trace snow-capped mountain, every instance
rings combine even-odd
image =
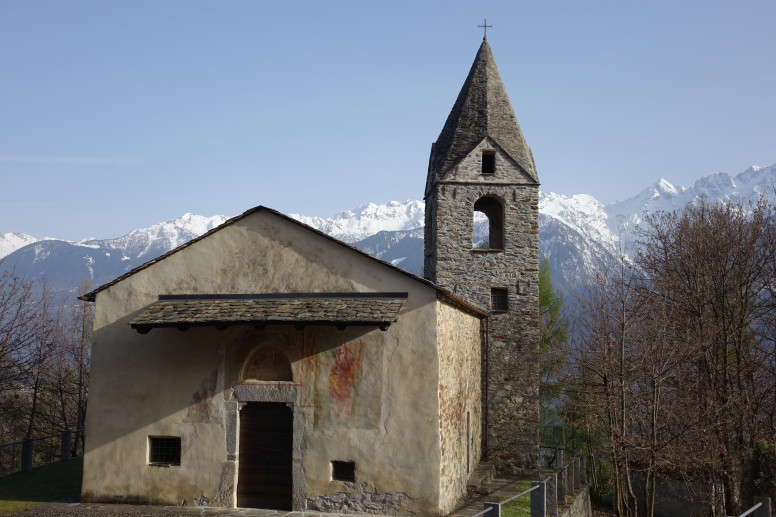
[[[703,195],[712,200],[747,202],[756,202],[761,196],[772,202],[776,200],[776,164],[769,167],[753,166],[735,176],[724,173],[718,173],[702,177],[691,187],[676,187],[663,178],[631,198],[606,205],[604,209],[607,215],[607,225],[613,234],[631,236],[634,229],[643,219],[646,213],[669,212],[682,209],[687,203],[692,202]]]
[[[618,253],[619,239],[607,225],[607,214],[602,204],[590,195],[584,194],[570,196],[551,193],[540,193],[539,209],[540,239],[540,253],[549,260],[553,285],[563,293],[571,294],[585,277],[600,267],[605,267]]]
[[[768,167],[754,166],[733,177],[725,173],[719,173],[699,178],[692,187],[675,186],[662,178],[633,197],[604,205],[588,195],[582,194],[570,196],[551,193],[541,193],[539,210],[544,219],[551,218],[576,231],[587,240],[596,242],[616,253],[621,239],[627,240],[627,247],[634,243],[634,230],[643,220],[646,214],[680,210],[688,203],[695,202],[701,195],[711,200],[750,202],[755,202],[762,197],[776,203],[776,165]],[[551,253],[551,247],[545,254]]]
[[[26,274],[28,278],[35,280],[46,280],[47,288],[51,291],[72,298],[83,282],[87,281],[94,287],[101,285],[146,262],[198,236],[223,223],[227,218],[221,215],[206,217],[186,213],[181,218],[157,224],[147,228],[135,230],[122,237],[104,240],[90,239],[74,242],[53,239],[35,240],[9,254],[1,264],[1,268],[15,268],[18,273]]]
[[[716,200],[756,201],[761,195],[776,203],[776,165],[768,167],[754,166],[735,176],[719,173],[699,178],[692,187],[678,187],[663,179],[628,199],[604,205],[589,195],[540,194],[540,253],[549,258],[554,286],[572,296],[583,279],[623,253],[630,253],[635,240],[634,229],[650,212],[678,210],[702,196]],[[116,239],[86,239],[82,241],[40,240],[21,234],[4,234],[0,240],[0,250],[12,250],[0,267],[13,267],[35,279],[46,279],[49,288],[71,297],[85,279],[98,286],[212,229],[227,220],[224,216],[205,217],[186,213],[180,218],[137,230]],[[381,259],[417,274],[422,271],[424,206],[422,201],[410,200],[404,203],[394,201],[383,205],[368,203],[328,218],[310,217],[294,213],[291,217],[349,243]],[[484,233],[483,221],[475,221],[475,243]]]
[[[393,201],[383,205],[379,205],[369,202],[351,210],[344,211],[330,218],[310,217],[298,214],[288,214],[293,218],[346,242],[352,243],[384,231],[406,231],[424,227],[424,201],[409,200],[404,203]]]
[[[77,245],[103,248],[107,250],[114,250],[121,253],[121,260],[140,260],[145,261],[150,260],[203,234],[226,221],[227,217],[220,215],[208,217],[186,213],[180,218],[157,224],[147,228],[135,230],[124,236],[114,239],[101,240],[91,239],[80,241]]]
[[[38,239],[32,236],[23,233],[15,232],[8,232],[10,233],[0,234],[0,259],[21,248],[27,245],[38,241]]]
[[[569,196],[550,193],[540,195],[540,252],[549,259],[554,283],[563,291],[570,294],[576,290],[576,284],[601,267],[606,267],[621,254],[632,257],[638,237],[635,230],[643,222],[646,215],[679,210],[703,196],[710,200],[746,202],[755,202],[762,197],[776,203],[776,164],[769,167],[754,166],[735,176],[724,173],[713,174],[698,179],[692,187],[675,186],[665,179],[661,179],[632,197],[605,205],[586,194]]]
[[[423,257],[423,247],[424,231],[422,227],[411,230],[381,231],[352,244],[358,248],[374,256],[417,275],[422,275]]]

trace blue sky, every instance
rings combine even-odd
[[[134,1],[130,2],[2,0],[0,12],[0,233],[14,231],[75,240],[90,236],[107,238],[188,213],[235,215],[259,203],[289,213],[328,216],[363,203],[422,198],[430,145],[437,137],[481,43],[483,18],[493,25],[487,36],[524,134],[533,151],[543,190],[569,194],[590,193],[604,203],[629,197],[662,177],[684,186],[711,172],[737,173],[752,165],[776,164],[776,1],[487,1],[389,2]]]

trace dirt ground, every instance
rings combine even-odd
[[[592,507],[592,517],[616,517],[617,513],[613,509],[593,504]]]

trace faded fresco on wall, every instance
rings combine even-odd
[[[287,381],[292,382],[293,378],[290,364],[287,358],[279,351],[273,347],[264,347],[257,350],[249,359],[245,366],[241,380],[280,381]]]
[[[328,377],[329,385],[329,395],[335,403],[337,415],[353,416],[355,412],[356,393],[363,374],[364,347],[362,342],[343,343],[335,349],[335,362],[330,368]]]
[[[372,428],[379,426],[381,402],[382,355],[380,347],[374,346],[365,347],[364,342],[346,342],[336,346],[320,343],[317,363],[315,383],[315,427],[326,421],[348,421],[353,427]],[[321,336],[323,342],[329,336]]]
[[[195,422],[205,422],[209,421],[211,414],[211,410],[210,403],[215,393],[217,380],[217,370],[213,370],[210,376],[203,379],[197,391],[193,393],[192,398],[187,413],[187,420]]]

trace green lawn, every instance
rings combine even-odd
[[[501,511],[502,517],[530,517],[530,493],[517,498],[502,506]],[[531,481],[520,481],[515,488],[515,492],[519,493],[531,488]],[[508,497],[502,497],[502,499],[508,499]]]
[[[44,503],[58,500],[71,495],[80,494],[83,465],[82,456],[69,461],[57,463],[35,469],[31,472],[13,474],[0,478],[0,516],[18,512]]]

